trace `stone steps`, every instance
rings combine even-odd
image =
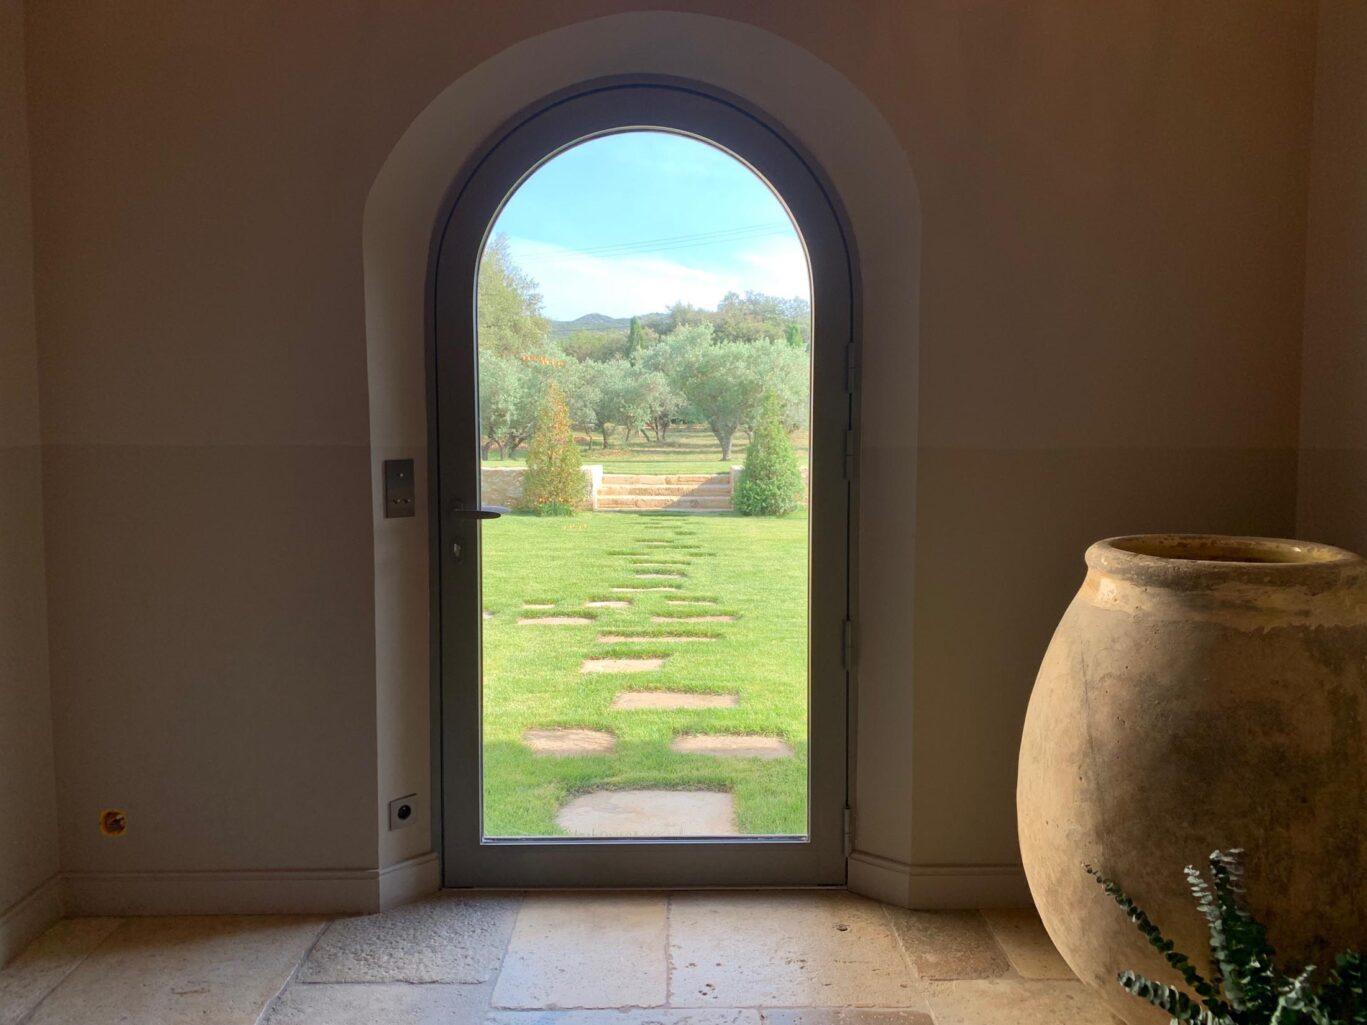
[[[715,496],[729,496],[731,492],[730,484],[627,484],[605,483],[598,489],[599,496],[630,495],[691,495],[700,497]]]
[[[623,510],[688,510],[700,512],[707,511],[720,512],[732,509],[730,493],[722,496],[709,496],[697,497],[674,495],[615,495],[601,496],[597,505],[600,511]]]
[[[602,484],[724,484],[729,487],[729,473],[715,474],[613,474],[603,473]]]
[[[604,474],[597,491],[596,508],[601,511],[670,510],[701,512],[722,512],[732,510],[730,474]]]

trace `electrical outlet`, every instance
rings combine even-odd
[[[410,794],[391,801],[388,806],[389,826],[390,831],[400,829],[412,824],[416,820],[417,806],[417,794]]]

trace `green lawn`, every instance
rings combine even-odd
[[[805,834],[807,830],[807,521],[805,512],[779,519],[661,513],[583,513],[567,519],[513,515],[483,524],[484,608],[494,615],[484,620],[484,742],[485,834],[492,836],[560,835],[553,814],[565,800],[588,789],[654,788],[728,790],[735,794],[740,830],[750,834]],[[736,733],[780,736],[794,748],[795,757],[767,761],[671,752],[673,736],[694,733]],[[564,757],[535,756],[521,741],[525,729],[549,727],[589,728],[616,734],[615,754]],[[736,694],[738,707],[689,711],[613,710],[608,707],[619,691],[656,689]],[[585,657],[641,657],[668,656],[657,672],[584,674],[579,669]],[[655,637],[665,633],[713,635],[711,643],[598,643],[601,634]],[[591,617],[591,625],[518,626],[518,618],[550,615]],[[732,613],[735,622],[656,624],[651,617]],[[637,579],[641,566],[660,566],[686,575],[680,580]],[[629,599],[629,608],[585,608],[587,600]],[[614,586],[678,586],[678,591],[615,592]],[[680,598],[714,600],[715,606],[669,604]],[[524,603],[554,604],[554,609],[525,610]]]
[[[612,447],[603,450],[600,439],[588,440],[580,435],[581,458],[585,464],[602,464],[606,473],[724,473],[733,465],[743,465],[747,442],[744,432],[738,432],[733,441],[730,460],[723,460],[715,437],[706,427],[690,426],[671,429],[665,444],[660,445],[636,435],[630,444],[623,445],[621,431],[613,435]],[[522,446],[512,459],[501,460],[495,448],[484,465],[492,467],[525,465],[526,448]],[[808,434],[803,429],[791,435],[801,464],[806,465],[808,452]]]

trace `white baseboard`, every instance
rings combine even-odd
[[[435,853],[428,853],[383,869],[266,870],[254,871],[177,871],[121,873],[75,872],[64,875],[67,913],[73,915],[281,914],[372,913],[398,905],[439,889],[439,865]]]
[[[440,863],[435,852],[429,852],[380,870],[378,903],[380,910],[386,910],[410,902],[428,894],[437,892],[441,888]]]
[[[1032,902],[1022,865],[911,865],[866,852],[854,851],[848,861],[848,888],[853,892],[904,907],[929,910],[936,909],[997,908],[1031,907]]]
[[[5,965],[48,928],[65,915],[64,889],[61,875],[54,874],[0,914],[0,968]]]

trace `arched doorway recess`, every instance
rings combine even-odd
[[[863,343],[858,528],[860,550],[855,557],[858,654],[852,699],[851,789],[855,813],[850,887],[905,904],[911,857],[911,622],[914,575],[917,344],[920,218],[915,181],[904,150],[874,104],[829,65],[774,33],[718,17],[668,12],[640,12],[584,21],[525,40],[462,75],[417,115],[380,168],[367,200],[364,223],[365,282],[375,516],[378,778],[381,869],[395,884],[387,901],[436,882],[436,861],[426,802],[420,802],[417,827],[390,834],[385,829],[387,795],[429,791],[435,769],[430,713],[429,546],[422,488],[428,436],[424,401],[427,288],[432,236],[455,168],[464,166],[501,123],[539,98],[596,77],[649,72],[702,81],[743,99],[787,127],[827,174],[847,213],[862,266],[857,301]],[[383,521],[381,459],[407,455],[418,459],[420,511],[415,521]]]

